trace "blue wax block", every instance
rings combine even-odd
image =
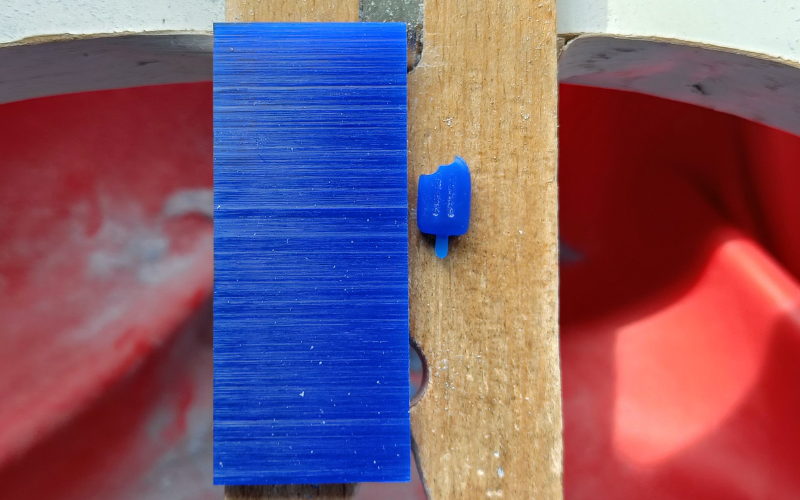
[[[471,178],[468,166],[464,160],[457,156],[452,164],[440,166],[436,172],[432,174],[420,176],[418,190],[417,219],[418,226],[421,232],[437,236],[436,243],[436,255],[442,258],[447,255],[448,237],[462,235],[467,232],[469,225],[471,198]]]
[[[214,43],[214,177],[215,275],[214,300],[214,484],[264,484],[408,481],[410,477],[408,293],[406,31],[405,24],[216,24]]]

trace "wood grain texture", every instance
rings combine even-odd
[[[451,253],[445,260],[436,259],[430,240],[420,236],[410,218],[410,330],[428,359],[430,378],[426,393],[412,411],[412,428],[426,485],[432,499],[560,499],[562,466],[560,385],[558,340],[557,189],[557,98],[555,1],[426,0],[423,58],[409,76],[409,205],[413,219],[418,176],[460,155],[469,163],[473,179],[471,228],[465,236],[451,239]]]
[[[293,500],[338,500],[352,497],[356,488],[356,484],[330,484],[326,485],[286,485],[264,486],[226,486],[225,491],[225,500],[253,500],[270,499]]]
[[[359,0],[226,0],[226,21],[231,22],[357,22],[359,18]]]
[[[445,261],[434,257],[432,241],[418,234],[414,219],[409,220],[410,250],[410,330],[425,352],[431,373],[426,395],[412,410],[412,431],[430,499],[557,499],[562,497],[561,403],[558,346],[557,186],[557,99],[555,1],[426,0],[423,58],[409,76],[409,215],[415,217],[417,177],[460,155],[469,162],[473,176],[473,211],[470,233],[451,242],[451,254]],[[356,20],[359,2],[351,0],[322,11],[315,2],[275,1],[252,20]],[[244,497],[242,489],[226,488],[226,498],[293,498],[268,490],[246,490],[263,495]],[[228,20],[235,20],[234,12],[245,12],[250,1],[228,0]],[[327,19],[332,11],[343,17]]]

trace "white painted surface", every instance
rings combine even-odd
[[[573,40],[564,51],[559,61],[559,78],[562,83],[576,84],[637,92],[702,106],[738,116],[800,135],[800,67],[732,52],[661,41],[585,35]]]
[[[85,35],[89,34],[158,31],[211,31],[213,22],[225,21],[225,0],[0,0],[0,44],[15,42],[29,37],[65,34]]]
[[[16,45],[0,47],[0,103],[9,102],[52,95],[108,89],[161,84],[206,81],[212,79],[212,54],[213,40],[211,34],[185,33],[112,36]]]
[[[679,40],[722,47],[761,54],[790,61],[800,61],[800,0],[557,0],[557,30],[559,34],[603,34],[634,37],[656,37]]]
[[[557,33],[562,34],[579,34],[564,48],[559,61],[559,78],[561,82],[631,91],[699,105],[732,114],[800,135],[800,0],[557,0]]]

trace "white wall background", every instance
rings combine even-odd
[[[225,21],[225,0],[0,0],[0,44],[14,42],[28,37],[48,35],[110,33],[154,31],[211,31],[213,22]]]

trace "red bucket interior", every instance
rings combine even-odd
[[[208,214],[211,209],[212,159],[211,84],[195,84],[85,93],[24,101],[0,106],[0,146],[2,166],[0,204],[0,402],[0,497],[11,499],[166,498],[221,498],[221,490],[211,490],[211,318],[209,304],[213,274],[213,228]]]
[[[800,166],[800,138],[710,110],[645,96],[591,88],[561,86],[560,115],[561,316],[566,498],[694,498],[699,499],[796,498],[800,491],[800,301]],[[210,296],[212,280],[212,226],[208,217],[212,179],[211,86],[205,83],[85,93],[0,105],[0,346],[0,490],[5,498],[221,498],[221,491],[211,487],[210,448],[211,395]],[[359,498],[418,498],[420,483],[407,487],[365,487]]]
[[[800,494],[800,336],[800,138],[741,119],[694,106],[629,93],[565,85],[561,87],[560,130],[561,345],[563,386],[566,499],[656,499],[660,498],[705,499],[797,498]]]

